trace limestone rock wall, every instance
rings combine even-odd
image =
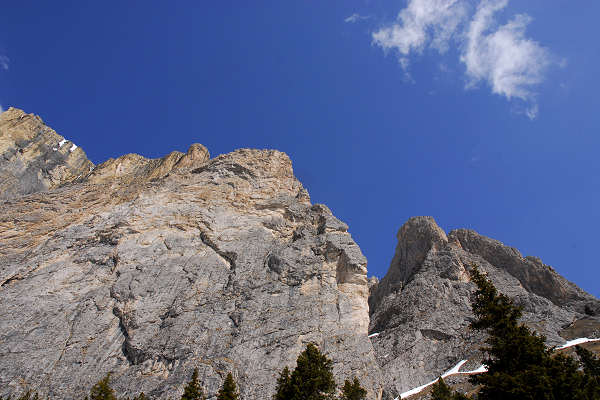
[[[312,205],[305,189],[294,176],[290,159],[279,151],[243,149],[211,159],[203,146],[193,145],[187,154],[175,153],[155,161],[132,155],[109,161],[89,171],[89,162],[81,162],[89,174],[64,184],[23,188],[13,185],[13,192],[0,206],[0,396],[29,389],[58,398],[78,398],[108,372],[112,372],[113,387],[124,396],[143,392],[154,398],[177,398],[197,366],[207,395],[212,399],[229,371],[238,381],[244,399],[271,398],[279,371],[286,365],[293,368],[298,354],[313,341],[334,361],[334,373],[339,384],[355,375],[369,391],[370,400],[381,397],[380,374],[372,345],[367,336],[369,322],[366,260],[341,221],[324,205]],[[34,117],[26,117],[33,129],[43,129]],[[0,121],[13,121],[11,110]],[[0,162],[9,171],[11,159]],[[62,165],[71,165],[68,154]]]

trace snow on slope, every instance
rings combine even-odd
[[[468,360],[462,360],[440,377],[445,378],[452,375],[467,374],[481,373],[487,371],[486,367],[483,365],[473,371],[467,371],[461,372],[460,369]],[[437,382],[438,378],[426,384],[402,393],[399,398],[393,400],[403,399],[418,393]]]
[[[562,349],[585,343],[590,342],[600,341],[600,339],[596,338],[591,338],[593,339],[587,338],[578,338],[567,342],[563,345],[556,348],[557,350]]]
[[[478,374],[487,372],[487,367],[484,365],[482,365],[476,369],[471,371],[465,371],[461,372],[460,369],[468,360],[461,360],[458,364],[440,376],[443,378],[453,375],[468,374]],[[398,397],[393,400],[404,399],[421,392],[421,391],[437,382],[438,378],[428,383],[412,389],[403,393]],[[589,342],[600,341],[600,338],[578,338],[566,342],[565,344],[560,346],[556,348],[558,350]]]

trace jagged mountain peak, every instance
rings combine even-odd
[[[371,315],[370,331],[377,334],[373,339],[378,361],[384,373],[384,392],[392,398],[403,392],[433,380],[461,360],[470,360],[470,367],[477,368],[481,363],[480,348],[486,336],[468,329],[473,316],[470,301],[476,286],[470,281],[469,272],[475,264],[488,276],[500,291],[510,297],[524,309],[523,322],[547,337],[549,345],[562,344],[576,332],[581,337],[596,337],[600,332],[600,320],[597,312],[600,301],[565,279],[536,257],[523,257],[519,251],[496,240],[483,236],[472,230],[458,229],[446,235],[431,217],[415,217],[406,222],[399,231],[396,252],[385,277],[377,284],[372,284],[369,302]]]
[[[411,218],[401,226],[397,234],[398,243],[394,255],[387,273],[383,279],[374,287],[370,300],[370,312],[374,313],[381,299],[392,293],[400,292],[402,287],[411,279],[421,266],[432,249],[436,250],[448,243],[448,239],[445,233],[437,224],[433,217],[429,216],[417,216]]]
[[[174,151],[161,158],[153,159],[149,159],[137,154],[127,154],[114,159],[112,158],[99,165],[84,178],[83,181],[94,183],[109,183],[117,181],[121,184],[125,181],[130,182],[144,182],[162,178],[176,170],[191,169],[198,168],[205,164],[210,158],[209,150],[204,146],[197,143],[191,145],[186,153]]]
[[[22,195],[29,194],[56,188],[67,183],[75,181],[88,174],[94,165],[87,157],[84,151],[74,143],[66,139],[44,124],[41,118],[33,114],[28,114],[19,109],[12,107],[0,114],[0,200],[12,199]]]

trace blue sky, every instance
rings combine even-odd
[[[397,229],[412,215],[433,215],[444,230],[468,227],[519,249],[525,255],[535,255],[592,294],[600,296],[600,273],[597,267],[597,231],[600,224],[599,99],[600,44],[597,25],[600,3],[559,0],[416,0],[200,2],[183,0],[175,2],[144,1],[12,2],[0,10],[0,105],[14,106],[40,115],[50,126],[82,147],[95,164],[131,151],[154,158],[175,150],[185,151],[192,141],[206,145],[213,156],[243,147],[280,149],[291,156],[296,174],[310,192],[313,202],[326,203],[339,218],[344,220],[369,261],[369,274],[383,277],[395,249]]]

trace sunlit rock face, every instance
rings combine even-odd
[[[297,355],[312,341],[334,361],[334,373],[338,383],[357,375],[373,400],[381,396],[381,379],[372,344],[367,336],[369,324],[366,260],[344,225],[326,206],[311,204],[308,194],[293,174],[291,160],[282,152],[266,150],[240,150],[211,159],[205,147],[193,144],[187,153],[174,152],[155,161],[136,155],[128,155],[94,166],[79,147],[74,149],[36,117],[11,108],[0,116],[1,150],[6,156],[0,162],[3,182],[0,221],[0,396],[30,389],[58,398],[82,397],[91,386],[110,371],[114,389],[124,397],[143,392],[154,398],[178,398],[196,366],[208,397],[214,397],[228,371],[234,374],[244,399],[263,399],[272,397],[279,372],[286,365],[294,368]]]
[[[11,108],[0,114],[0,201],[54,188],[76,180],[89,173],[94,165],[87,158],[83,150],[72,142],[67,140],[45,125],[39,117],[14,108]]]
[[[380,282],[372,286],[370,300],[371,312],[370,331],[379,334],[371,338],[376,350],[378,362],[384,374],[384,398],[390,398],[435,379],[463,359],[469,360],[464,370],[472,370],[481,365],[481,354],[479,350],[485,339],[484,335],[468,328],[472,320],[471,301],[475,286],[470,280],[469,273],[473,265],[477,265],[489,277],[499,290],[524,307],[523,322],[546,336],[550,345],[562,344],[574,334],[568,326],[578,326],[577,335],[598,337],[600,302],[560,276],[553,269],[534,257],[524,257],[515,249],[470,230],[458,229],[446,235],[431,217],[413,217],[399,229],[396,252],[386,275]]]

